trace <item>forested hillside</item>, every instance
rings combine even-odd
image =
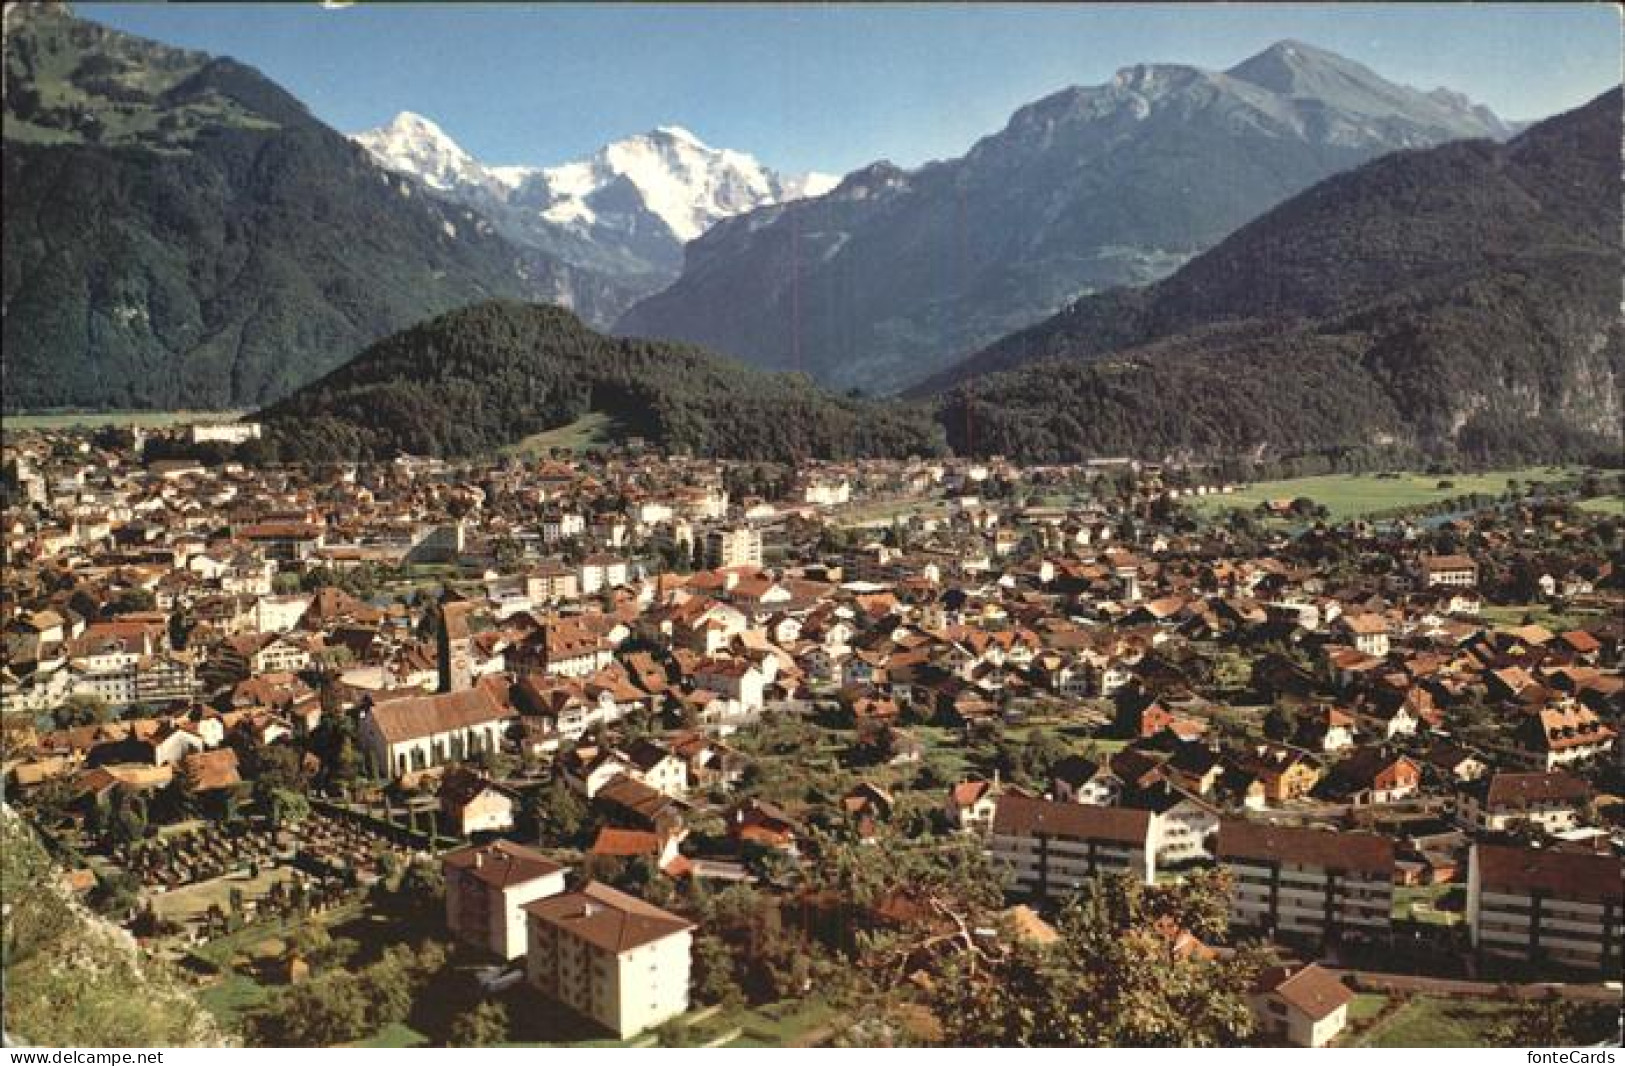
[[[1144,454],[1283,452],[1334,445],[1397,441],[1489,459],[1584,457],[1620,441],[1620,382],[1625,379],[1625,338],[1620,325],[1620,95],[1617,89],[1582,108],[1532,128],[1504,146],[1482,140],[1393,155],[1323,183],[1255,221],[1160,284],[1083,299],[1049,321],[1008,338],[915,391],[943,393],[941,418],[956,448],[1049,459],[1123,451]]]
[[[941,434],[924,409],[834,396],[799,376],[755,371],[691,346],[610,338],[590,330],[568,311],[551,306],[492,301],[443,315],[376,343],[349,363],[261,413],[271,429],[263,457],[281,459],[389,458],[399,454],[465,456],[490,452],[535,433],[564,426],[591,412],[610,414],[629,432],[658,447],[709,456],[787,461],[805,457],[900,456],[941,452]]]

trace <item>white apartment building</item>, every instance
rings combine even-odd
[[[512,961],[525,954],[527,945],[526,904],[564,892],[566,869],[535,850],[501,839],[490,844],[464,848],[448,853],[441,859],[446,885],[446,918],[449,929],[458,939]]]
[[[747,526],[729,530],[713,530],[707,534],[705,544],[706,565],[711,568],[722,568],[751,566],[758,567],[762,566],[762,537],[759,530]]]
[[[1065,898],[1098,874],[1127,872],[1150,884],[1156,874],[1156,850],[1153,840],[1153,813],[1143,810],[1094,806],[1007,795],[998,798],[987,846],[991,864],[1005,873],[1010,890],[1038,898]]]
[[[1625,908],[1625,884],[1620,857],[1612,854],[1478,843],[1473,846],[1469,864],[1467,918],[1473,944],[1482,953],[1540,961],[1547,960],[1582,969],[1599,970],[1617,981],[1621,973],[1622,912]]]
[[[540,899],[525,906],[528,924],[527,974],[529,982],[546,996],[603,1025],[623,1039],[688,1011],[692,928],[688,921],[604,884],[590,882],[579,891]]]
[[[1232,919],[1238,926],[1324,940],[1345,933],[1369,935],[1390,930],[1393,891],[1394,849],[1392,840],[1376,834],[1278,826],[1235,819],[1221,819],[1215,856],[1233,875]]]

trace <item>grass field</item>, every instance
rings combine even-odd
[[[1355,1042],[1355,1046],[1371,1047],[1492,1047],[1492,1028],[1506,1015],[1508,1003],[1490,1000],[1463,1000],[1418,996],[1411,999],[1388,1018],[1378,1023]]]
[[[1625,496],[1614,495],[1594,498],[1582,501],[1577,505],[1583,510],[1594,513],[1611,515],[1617,517],[1625,517]]]
[[[6,415],[0,421],[6,431],[67,429],[76,427],[97,428],[110,426],[158,429],[182,425],[218,423],[233,421],[243,416],[246,412],[240,411],[111,411],[107,412],[58,412]]]
[[[1398,507],[1423,505],[1473,493],[1502,494],[1512,479],[1524,483],[1564,480],[1577,474],[1572,468],[1528,467],[1484,474],[1464,475],[1434,475],[1406,473],[1386,478],[1375,474],[1330,475],[1255,483],[1228,495],[1199,497],[1188,502],[1202,514],[1217,515],[1232,509],[1251,509],[1267,501],[1306,497],[1328,508],[1332,520],[1337,521]]]
[[[257,878],[250,878],[245,874],[235,874],[157,894],[153,898],[154,910],[162,917],[184,923],[204,914],[211,905],[218,905],[223,912],[229,908],[231,889],[240,889],[245,900],[258,900],[266,896],[274,883],[292,881],[295,871],[286,867],[272,867],[261,871]]]
[[[627,427],[608,414],[592,412],[565,426],[529,436],[503,450],[504,454],[515,455],[528,458],[545,456],[553,449],[563,449],[576,452],[613,445],[631,435]]]

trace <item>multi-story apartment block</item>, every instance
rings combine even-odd
[[[1390,839],[1376,834],[1278,826],[1226,818],[1220,824],[1216,848],[1216,859],[1233,875],[1232,918],[1239,926],[1321,940],[1348,934],[1365,935],[1386,932],[1391,926],[1395,847]]]
[[[1620,857],[1613,854],[1478,843],[1471,850],[1468,879],[1467,919],[1473,944],[1480,952],[1535,961],[1551,961],[1577,968],[1600,971],[1617,979],[1621,969],[1625,881]]]
[[[441,861],[446,883],[446,919],[451,933],[462,941],[511,960],[526,954],[526,920],[524,906],[537,900],[564,892],[566,869],[535,850],[501,839],[490,844],[470,847],[447,853]]]
[[[728,530],[713,530],[706,535],[705,546],[706,566],[713,568],[721,568],[751,566],[758,567],[762,565],[762,536],[759,530],[747,526]]]
[[[598,882],[590,882],[579,891],[543,898],[527,905],[528,935],[527,970],[529,982],[545,995],[594,1020],[624,1039],[687,1011],[693,926],[687,920]]]
[[[1154,815],[1150,811],[1088,805],[1007,795],[998,798],[987,847],[992,864],[1006,872],[1009,887],[1014,891],[1039,898],[1061,898],[1079,889],[1086,881],[1099,874],[1127,872],[1148,883],[1155,879],[1156,859],[1152,833]]]

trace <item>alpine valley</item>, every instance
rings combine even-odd
[[[269,425],[264,457],[476,455],[590,419],[661,447],[737,459],[959,452],[1042,462],[1100,456],[1259,458],[1389,447],[1494,460],[1586,457],[1620,443],[1620,92],[1520,131],[1452,91],[1409,89],[1317,47],[1285,40],[1222,73],[1171,65],[1131,66],[1103,86],[1066,89],[1027,106],[961,157],[906,170],[881,162],[844,176],[788,175],[668,124],[562,164],[493,165],[475,158],[429,119],[406,111],[384,126],[345,137],[250,67],[109,30],[54,4],[5,8],[4,404],[8,412],[55,408],[261,408]]]

